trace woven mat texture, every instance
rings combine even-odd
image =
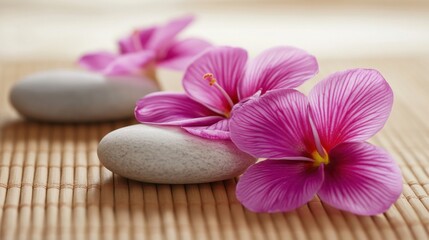
[[[320,60],[320,76],[301,87],[305,93],[319,79],[331,72],[354,67],[378,68],[391,84],[395,94],[395,104],[390,120],[384,129],[370,141],[383,147],[393,155],[401,168],[404,182],[403,194],[389,211],[381,215],[369,217],[358,216],[337,210],[322,203],[317,197],[304,206],[292,212],[272,214],[257,214],[245,210],[235,198],[236,179],[204,184],[186,185],[160,185],[137,182],[115,175],[100,164],[96,152],[98,142],[106,134],[115,129],[134,123],[132,119],[123,121],[92,124],[51,124],[26,121],[18,116],[8,102],[8,92],[13,83],[27,74],[46,69],[73,66],[66,62],[0,62],[0,239],[177,239],[327,239],[331,240],[338,239],[427,239],[429,231],[429,120],[429,76],[427,72],[429,59],[414,58],[406,59]],[[168,86],[168,81],[162,84]]]

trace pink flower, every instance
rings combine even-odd
[[[313,198],[316,193],[323,202],[343,210],[362,215],[374,215],[386,211],[398,198],[402,190],[402,182],[399,168],[385,151],[364,141],[370,138],[383,127],[390,113],[393,101],[393,94],[389,85],[377,70],[355,69],[333,74],[316,85],[307,97],[296,90],[281,90],[273,91],[261,97],[247,102],[235,111],[230,123],[231,139],[240,149],[256,157],[268,159],[251,166],[242,176],[238,182],[236,191],[237,197],[246,208],[258,212],[272,212],[292,210],[306,203]]]
[[[229,119],[235,107],[256,93],[263,94],[269,90],[296,87],[315,75],[318,71],[318,65],[315,58],[302,50],[290,47],[278,47],[266,50],[253,60],[248,61],[247,53],[244,49],[228,47],[212,47],[192,62],[184,73],[183,86],[186,93],[156,93],[148,95],[138,102],[135,111],[136,119],[143,123],[181,126],[190,133],[201,137],[213,139],[229,139]]]
[[[141,75],[146,70],[151,71],[155,65],[161,67],[178,70],[184,70],[196,55],[200,53],[206,48],[210,46],[208,42],[195,38],[190,38],[182,40],[177,40],[175,36],[193,21],[193,17],[188,16],[182,18],[176,19],[164,25],[151,27],[134,31],[131,35],[119,41],[119,54],[107,52],[97,52],[86,54],[80,58],[79,63],[82,67],[107,75]]]

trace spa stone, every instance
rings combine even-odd
[[[15,109],[22,115],[27,118],[41,121],[56,122],[86,122],[105,121],[122,119],[132,117],[135,103],[138,99],[151,92],[158,91],[158,88],[154,81],[148,79],[136,78],[108,78],[99,74],[81,71],[65,70],[56,70],[52,71],[42,72],[27,77],[16,83],[12,88],[10,94],[10,100]]]
[[[124,177],[140,181],[153,183],[176,184],[183,184],[200,183],[218,181],[232,178],[237,176],[244,172],[247,168],[255,162],[255,158],[239,150],[231,141],[225,140],[210,140],[201,138],[190,134],[178,127],[163,127],[144,125],[140,124],[122,128],[114,131],[106,135],[101,141],[98,148],[98,155],[100,160],[104,166],[113,172]]]

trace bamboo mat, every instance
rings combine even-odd
[[[13,82],[29,73],[45,69],[72,66],[68,63],[48,62],[0,62],[0,239],[214,239],[408,239],[428,239],[429,227],[429,122],[429,77],[426,73],[429,63],[429,59],[412,58],[404,59],[326,60],[320,60],[321,72],[318,76],[325,76],[330,72],[353,67],[377,67],[391,84],[395,94],[394,109],[386,128],[371,141],[385,148],[394,156],[402,170],[404,181],[404,191],[400,198],[386,214],[370,217],[363,217],[340,211],[323,204],[316,198],[306,205],[292,212],[272,214],[255,214],[244,209],[235,198],[235,179],[207,184],[183,185],[159,185],[136,182],[116,175],[100,165],[96,152],[98,141],[111,130],[134,123],[133,120],[95,124],[70,124],[66,125],[29,122],[21,119],[11,107],[7,101],[8,92]],[[306,92],[319,77],[301,88]]]

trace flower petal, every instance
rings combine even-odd
[[[145,49],[148,42],[155,31],[157,27],[148,27],[150,28],[146,28],[134,31],[133,33],[126,37],[119,40],[118,44],[121,55],[122,54],[130,53],[138,51]]]
[[[117,55],[107,52],[93,52],[95,53],[90,53],[82,56],[78,61],[78,64],[86,69],[93,71],[101,72],[102,71],[117,58]]]
[[[139,122],[163,125],[195,126],[205,126],[213,124],[223,119],[222,117],[217,115],[202,105],[194,101],[182,93],[177,93],[159,92],[150,94],[139,100],[136,105],[135,112],[135,117]]]
[[[162,26],[157,27],[157,28],[148,41],[146,47],[157,52],[162,51],[164,48],[169,46],[172,42],[177,34],[185,28],[191,23],[193,22],[194,18],[193,16],[186,16],[173,20]]]
[[[375,215],[385,212],[398,198],[402,191],[402,179],[399,167],[395,163],[391,157],[383,150],[363,141],[362,143],[344,143],[337,146],[329,152],[330,163],[325,166],[325,180],[319,192],[321,200],[334,207],[357,214],[364,215]]]
[[[283,160],[269,160],[269,159],[255,164],[248,168],[246,172],[239,179],[236,189],[237,199],[248,209],[255,212],[269,212],[290,211],[301,206],[312,199],[319,189],[323,182],[323,166],[318,168],[312,167],[312,164],[305,161]]]
[[[286,88],[294,88],[299,86],[307,80],[313,77],[318,71],[318,64],[315,57],[300,49],[292,47],[276,47],[264,51],[254,59],[249,62],[246,68],[245,76],[243,80],[240,84],[240,99],[249,97],[259,90],[261,90],[263,95],[267,90]]]
[[[308,157],[308,152],[314,152],[315,148],[310,125],[308,120],[307,109],[308,102],[306,96],[296,90],[288,89],[272,91],[259,98],[254,98],[249,100],[241,106],[233,111],[232,117],[230,124],[231,139],[241,150],[259,158]]]
[[[165,58],[161,60],[158,64],[158,66],[167,68],[175,70],[183,70],[187,68],[190,63],[194,60],[197,55],[202,53],[205,49],[211,46],[211,44],[204,40],[196,38],[190,38],[174,42],[167,52]]]
[[[230,139],[229,126],[229,119],[224,119],[216,123],[209,126],[199,127],[184,127],[185,130],[194,135],[205,138],[210,139]]]
[[[115,60],[108,65],[102,72],[104,75],[111,76],[134,75],[138,75],[142,73],[145,66],[153,60],[154,56],[153,51],[142,51],[118,56]]]
[[[214,86],[210,86],[209,82],[203,79],[204,74],[208,73],[212,73],[217,82],[225,91],[234,102],[238,102],[237,89],[237,85],[242,79],[244,69],[247,59],[247,53],[244,49],[228,47],[214,47],[207,50],[190,64],[185,73],[183,81],[183,85],[185,90],[191,98],[222,114],[231,110],[231,107],[224,95]]]
[[[329,76],[314,87],[309,95],[312,117],[323,146],[328,151],[338,144],[343,142],[360,141],[365,141],[379,131],[384,125],[390,113],[393,102],[393,93],[389,85],[378,71],[366,69],[354,69],[336,73]]]

